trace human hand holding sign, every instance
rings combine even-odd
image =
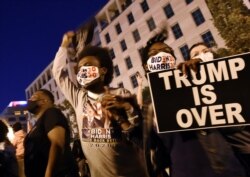
[[[191,74],[191,70],[195,72],[195,73],[199,72],[199,63],[203,61],[202,60],[198,58],[194,58],[187,61],[183,62],[182,62],[177,65],[177,69],[182,70],[180,71],[184,74],[182,75],[189,77],[187,78],[192,78]]]

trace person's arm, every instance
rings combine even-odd
[[[202,62],[202,60],[198,58],[194,59],[191,59],[184,62],[179,63],[177,67],[177,69],[178,69],[182,72],[184,76],[191,77],[192,77],[191,75],[191,71],[194,71],[192,72],[197,73],[199,70],[200,62]]]
[[[139,72],[136,73],[136,77],[138,84],[137,93],[136,97],[137,95],[137,102],[140,108],[141,110],[143,106],[143,95],[142,94],[143,90],[142,85],[143,79]]]
[[[56,54],[53,64],[52,71],[53,76],[58,86],[59,87],[66,98],[74,107],[75,105],[75,98],[77,98],[77,95],[79,90],[70,79],[69,76],[68,72],[66,68],[67,64],[68,52],[68,48],[72,42],[72,39],[74,35],[74,32],[70,31],[70,32],[65,33],[63,37],[62,42],[57,53]]]
[[[46,170],[45,175],[45,177],[52,177],[53,173],[53,168],[54,168],[57,157],[61,155],[62,154],[64,150],[65,140],[65,130],[64,128],[60,126],[57,126],[50,131],[49,131],[47,135],[50,141],[51,145],[50,147],[48,161]]]
[[[102,99],[102,106],[111,112],[112,116],[111,117],[121,126],[123,134],[124,134],[127,140],[132,142],[142,147],[142,122],[143,124],[141,112],[136,100],[135,96],[131,95],[131,94],[128,90],[124,89],[121,88],[115,95],[113,94],[105,94]]]

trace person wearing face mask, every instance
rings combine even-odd
[[[165,156],[158,160],[152,162],[155,166],[159,165],[161,169],[164,163],[169,169],[171,177],[185,177],[189,176],[196,177],[225,177],[246,176],[245,172],[243,167],[235,156],[231,147],[220,132],[214,128],[210,130],[190,131],[183,132],[163,133],[157,135],[163,143],[165,151],[160,156]],[[159,33],[149,40],[143,51],[142,64],[146,73],[164,70],[166,64],[162,65],[161,61],[165,61],[162,59],[168,57],[176,59],[173,50],[173,49],[163,42],[166,38],[163,33]],[[150,147],[156,149],[158,144],[153,141],[149,131],[156,131],[155,125],[153,109],[151,104],[148,109],[146,118],[147,122],[145,126],[149,132],[146,138],[147,142],[151,143]],[[150,65],[156,65],[155,60],[159,61],[158,67],[153,67]],[[170,68],[175,67],[170,64],[172,60],[168,59]],[[202,59],[196,57],[193,61],[197,60],[197,61]],[[155,154],[156,159],[160,155]],[[174,101],[173,99],[168,101]],[[188,68],[189,66],[184,66]],[[157,68],[153,70],[152,68]]]
[[[191,46],[189,50],[190,59],[201,59],[202,62],[211,61],[214,59],[214,54],[211,50],[205,43],[201,42],[200,42],[198,43],[197,43]]]
[[[24,159],[25,173],[26,177],[79,177],[78,173],[78,169],[75,161],[71,152],[70,145],[70,132],[67,120],[63,114],[60,110],[54,107],[54,97],[52,93],[44,89],[40,89],[34,93],[28,101],[27,109],[37,120],[35,124],[30,131],[26,136],[24,142]]]
[[[249,126],[238,126],[240,127],[235,127],[223,128],[219,129],[226,139],[230,144],[232,147],[234,151],[236,156],[244,167],[248,177],[250,177],[250,130]],[[208,61],[212,61],[214,58],[214,54],[216,57],[216,53],[212,51],[211,50],[205,43],[201,42],[195,44],[189,49],[190,59],[191,60],[201,59],[200,62]],[[196,65],[199,65],[199,61],[197,61]]]
[[[53,75],[57,84],[66,98],[72,105],[76,114],[81,144],[82,148],[90,169],[91,177],[115,177],[119,176],[128,177],[146,177],[148,176],[143,158],[143,152],[139,145],[142,136],[141,129],[141,123],[140,112],[129,91],[123,88],[113,88],[109,87],[113,76],[113,64],[107,49],[94,46],[87,46],[81,51],[77,57],[77,66],[76,77],[78,85],[74,85],[65,69],[68,57],[67,51],[71,44],[75,34],[71,31],[64,34],[61,45],[55,57],[52,70]]]

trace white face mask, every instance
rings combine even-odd
[[[203,62],[210,61],[214,59],[213,53],[211,52],[204,52],[206,53],[203,52],[198,55],[193,58],[200,58]]]
[[[79,70],[79,72],[77,74],[77,79],[78,83],[82,86],[86,86],[91,84],[91,82],[92,82],[100,77],[99,70],[99,68],[95,66],[82,66]]]
[[[175,59],[171,54],[163,52],[159,52],[159,53],[151,57],[147,60],[147,66],[149,71],[152,72],[160,71],[173,68],[175,67],[176,61]]]

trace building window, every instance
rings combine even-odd
[[[123,82],[121,82],[117,84],[119,88],[124,88],[124,86]]]
[[[57,84],[55,80],[54,81],[54,86],[57,87]]]
[[[138,52],[141,58],[142,61],[143,58],[143,54],[144,48],[142,47],[138,49]]]
[[[43,84],[44,86],[46,83],[46,79],[45,75],[42,76]]]
[[[137,29],[132,32],[135,42],[137,42],[141,39],[138,29]]]
[[[132,12],[128,14],[127,17],[130,25],[131,24],[135,21],[134,18],[134,17],[132,13]]]
[[[100,21],[101,28],[102,30],[106,28],[108,25],[108,21],[104,19],[105,20]]]
[[[164,9],[165,14],[167,17],[168,18],[172,18],[170,17],[174,16],[174,12],[171,6],[171,4],[169,4],[165,6]]]
[[[207,32],[201,35],[204,42],[205,43],[210,47],[214,46],[215,44],[215,42],[211,32],[209,31],[207,31]]]
[[[141,6],[142,10],[144,13],[148,11],[149,9],[149,8],[148,4],[146,0],[142,1],[144,2],[141,2]]]
[[[121,40],[123,41],[120,41],[120,43],[122,51],[124,51],[128,48],[127,47],[125,40]]]
[[[105,35],[105,39],[107,44],[111,41],[109,33],[106,33]]]
[[[189,49],[187,45],[185,44],[184,46],[180,47],[180,50],[184,59],[184,60],[188,60],[189,58]]]
[[[120,76],[120,73],[118,65],[115,65],[114,68],[114,72],[116,77]]]
[[[51,78],[51,73],[49,69],[47,72],[48,82]]]
[[[136,75],[135,74],[130,77],[130,78],[133,88],[136,88],[138,85],[137,78],[136,80]]]
[[[205,20],[202,13],[200,9],[195,10],[193,13],[192,11],[192,16],[197,26],[198,26],[203,23],[205,22]]]
[[[147,19],[147,23],[150,31],[154,30],[156,27],[155,23],[152,17],[148,20]]]
[[[119,23],[115,25],[115,28],[118,35],[122,32],[122,30],[120,24]]]
[[[109,54],[112,60],[113,59],[115,58],[115,54],[113,49],[111,49],[109,50]]]
[[[185,0],[186,2],[186,4],[190,4],[193,0]]]
[[[177,39],[183,36],[183,34],[180,27],[178,23],[171,27],[172,29],[172,31],[175,37],[175,39]]]
[[[57,100],[59,100],[59,94],[57,90],[56,95]]]
[[[130,57],[126,57],[128,58],[125,58],[125,62],[127,67],[127,69],[131,69],[133,67],[132,62]]]

